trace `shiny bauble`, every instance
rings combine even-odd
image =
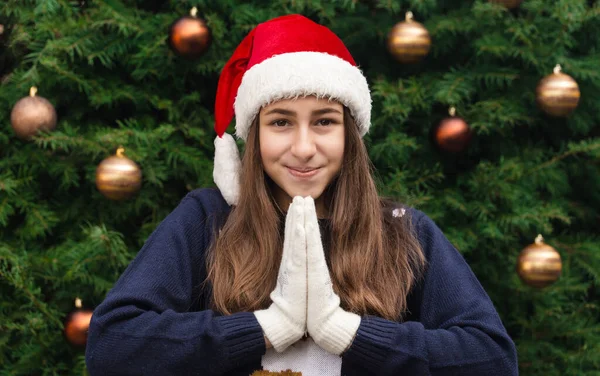
[[[82,307],[81,299],[77,298],[75,304],[75,309],[68,314],[64,321],[64,332],[65,337],[70,344],[76,347],[86,347],[88,331],[93,312],[94,311]]]
[[[538,288],[542,288],[551,285],[559,279],[562,271],[562,263],[560,254],[552,247],[544,243],[542,235],[538,235],[533,243],[522,250],[518,258],[517,268],[517,272],[522,281],[528,285]]]
[[[96,170],[96,176],[95,180],[97,188],[104,196],[112,200],[125,200],[131,198],[140,190],[142,179],[142,172],[139,166],[133,161],[123,155],[124,149],[119,147],[115,156],[108,157],[99,164]]]
[[[169,30],[168,45],[175,53],[183,57],[191,59],[198,58],[204,54],[210,46],[212,39],[212,35],[210,30],[206,23],[203,19],[196,17],[197,9],[193,8],[190,15],[182,17],[177,20],[170,26]]]
[[[490,2],[495,3],[502,5],[508,9],[513,9],[517,8],[521,4],[523,0],[489,0]]]
[[[54,106],[46,99],[36,95],[37,91],[36,87],[30,88],[30,95],[17,101],[12,110],[11,115],[11,125],[17,137],[23,140],[29,140],[41,130],[50,131],[55,129],[57,121],[57,115]]]
[[[412,12],[407,12],[405,21],[397,23],[389,32],[387,40],[387,47],[392,56],[398,61],[402,63],[415,63],[421,61],[429,52],[431,45],[431,39],[428,31],[422,24],[413,20]]]
[[[574,111],[578,104],[580,99],[580,91],[577,82],[570,76],[561,72],[561,68],[558,64],[554,69],[553,73],[543,78],[539,83],[536,90],[536,100],[538,105],[543,111],[552,116],[561,117],[567,116]]]
[[[435,127],[433,137],[435,143],[440,150],[449,153],[460,153],[466,150],[470,143],[473,135],[471,128],[463,118],[456,116],[454,108],[450,108],[450,116],[444,119]]]

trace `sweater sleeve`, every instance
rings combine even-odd
[[[258,362],[265,351],[265,343],[261,328],[252,313],[244,312],[226,316],[221,316],[210,310],[190,312],[195,300],[199,298],[196,294],[204,259],[204,253],[210,238],[210,216],[195,192],[185,197],[177,208],[158,226],[106,296],[94,311],[90,324],[86,349],[86,365],[91,376],[100,375],[179,375],[186,374],[217,375],[224,374],[232,369]]]
[[[504,376],[518,375],[516,347],[506,331],[489,297],[466,262],[433,221],[423,213],[415,210],[413,217],[417,222],[417,233],[428,261],[427,269],[420,287],[420,320],[399,323],[372,316],[363,317],[354,342],[342,357],[354,371],[360,369],[363,374],[395,375],[399,374],[422,375]]]

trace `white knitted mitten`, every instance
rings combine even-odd
[[[286,217],[283,252],[276,286],[270,295],[272,302],[268,309],[256,311],[254,313],[266,336],[277,352],[282,352],[289,346],[302,338],[306,331],[307,288],[306,255],[306,236],[304,227],[305,219],[304,199],[297,195],[288,209]]]
[[[361,320],[359,315],[343,310],[340,306],[340,297],[334,292],[322,245],[319,227],[314,200],[307,196],[304,200],[305,208],[305,224],[307,240],[308,292],[308,303],[307,326],[310,335],[318,345],[328,352],[339,355],[350,345],[358,330]]]

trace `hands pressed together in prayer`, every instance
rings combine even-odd
[[[271,293],[272,304],[267,309],[256,311],[254,313],[266,337],[276,351],[281,352],[308,333],[319,346],[331,353],[341,355],[351,344],[360,324],[361,319],[359,315],[343,310],[340,306],[340,298],[334,291],[324,254],[314,200],[309,196],[305,198],[295,196],[289,208],[286,217],[283,252],[276,287]]]

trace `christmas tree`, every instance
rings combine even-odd
[[[471,1],[317,1],[275,1],[55,0],[4,0],[0,6],[0,208],[0,363],[5,375],[85,374],[84,350],[65,331],[77,297],[89,310],[100,302],[158,224],[191,189],[213,186],[214,99],[220,70],[244,36],[259,23],[284,14],[300,13],[330,28],[342,38],[368,78],[374,100],[371,132],[365,137],[381,193],[424,211],[435,221],[468,262],[493,301],[518,350],[521,375],[598,375],[600,367],[600,126],[600,2],[579,0]],[[523,283],[517,272],[518,256],[539,235],[561,255],[560,279],[544,288]],[[194,8],[209,32],[203,35],[202,54],[185,57],[168,39],[170,27]],[[431,42],[422,42],[421,58],[410,64],[399,60],[405,52],[390,37],[390,30],[405,19],[407,10],[427,30]],[[555,103],[546,108],[538,100],[556,89],[537,86],[557,65],[577,83],[578,94],[567,94],[567,104]],[[443,148],[447,138],[435,128],[445,118],[469,131],[470,140],[453,152]],[[130,181],[110,198],[111,184],[99,181],[110,176],[116,153],[130,161]],[[39,101],[17,108],[17,101],[30,95],[32,87]],[[39,131],[27,136],[33,121],[45,120]]]

